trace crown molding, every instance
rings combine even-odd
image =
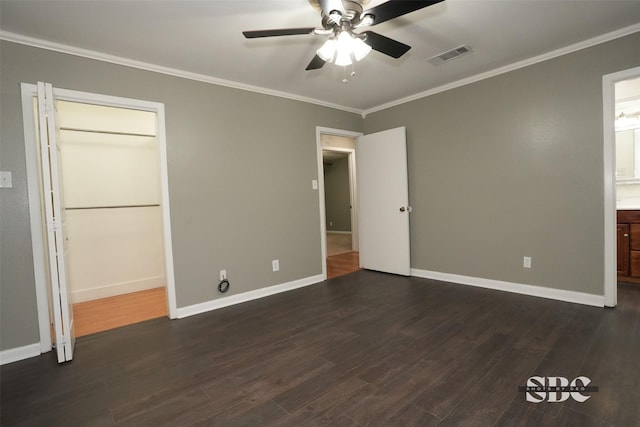
[[[629,35],[640,31],[639,23],[549,52],[450,83],[368,109],[362,110],[289,93],[200,74],[107,54],[35,38],[0,30],[0,39],[16,43],[110,63],[202,82],[263,94],[294,100],[358,114],[364,119],[367,115],[443,92],[519,69]]]
[[[640,24],[635,24],[630,26],[586,40],[552,51],[479,74],[450,83],[409,96],[395,100],[367,110],[362,113],[363,117],[369,114],[420,99],[492,77],[539,63],[551,59],[571,53],[629,35],[640,31]]]
[[[266,88],[200,74],[158,65],[81,48],[40,39],[0,30],[0,39],[15,43],[81,57],[163,74],[216,85],[294,100],[340,110],[361,115],[363,114],[363,110],[344,106],[324,101]]]

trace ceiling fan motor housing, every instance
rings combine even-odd
[[[308,0],[311,6],[315,9],[321,12],[323,25],[325,28],[329,28],[337,26],[342,26],[346,23],[351,23],[352,27],[360,22],[362,13],[366,4],[368,4],[370,0],[335,0],[323,1],[329,5],[329,9],[331,9],[330,16],[327,16],[320,3],[322,0]],[[334,10],[339,13],[339,19],[334,19],[333,13],[331,13]],[[336,4],[335,10],[331,8],[332,4]]]

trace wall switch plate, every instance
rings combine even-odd
[[[0,188],[12,188],[12,176],[10,171],[0,171]]]
[[[523,259],[523,267],[526,268],[532,268],[532,258],[527,256],[526,255]]]
[[[279,260],[272,260],[272,271],[275,272],[279,271]]]
[[[226,270],[222,269],[221,271],[220,269],[220,279],[221,281],[226,279],[227,277],[227,275]]]
[[[312,180],[312,189],[314,190],[318,190],[318,180],[314,180],[316,179]]]

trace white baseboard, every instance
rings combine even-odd
[[[29,345],[0,351],[0,365],[3,365],[41,355],[40,347],[40,343],[35,343]]]
[[[604,296],[585,293],[531,285],[488,279],[417,269],[411,269],[411,276],[443,281],[515,293],[587,305],[591,306],[604,307]]]
[[[323,275],[317,275],[285,283],[222,298],[188,306],[177,309],[177,318],[183,318],[241,303],[280,293],[299,288],[315,284],[325,280]]]
[[[327,230],[327,233],[330,234],[352,234],[352,231],[343,231],[331,230]]]
[[[166,278],[163,276],[158,276],[129,282],[125,282],[94,288],[80,290],[71,292],[71,297],[72,303],[77,303],[115,296],[124,294],[166,286]]]

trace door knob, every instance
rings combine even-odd
[[[629,234],[625,233],[624,236],[625,237],[629,237]]]

